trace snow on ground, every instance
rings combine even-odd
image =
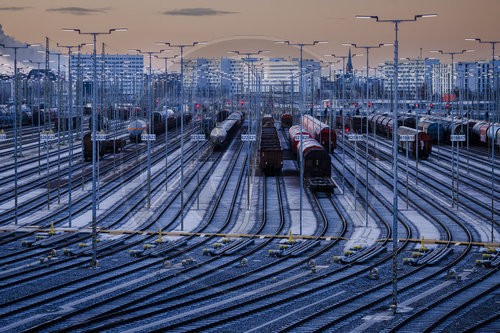
[[[31,176],[22,178],[18,180],[18,187],[29,183],[44,176],[46,177],[46,158],[42,158],[41,163],[41,176],[36,173]],[[58,168],[57,163],[58,158],[56,154],[55,156],[49,158],[49,173],[57,173]],[[38,167],[38,161],[19,167],[18,168],[18,174],[26,170],[36,168]],[[12,168],[7,171],[0,173],[0,178],[8,177],[14,175],[14,169]],[[0,191],[13,190],[14,186],[13,182],[9,182],[6,186],[0,187]],[[81,153],[81,149],[73,149],[73,164],[75,164],[75,159],[80,157]],[[61,172],[67,169],[69,163],[65,163],[61,164]],[[69,155],[69,151],[65,153],[61,153],[61,158],[65,158]],[[73,171],[75,170],[73,166]],[[44,156],[42,153],[42,157]],[[80,169],[81,167],[77,168]]]
[[[284,176],[284,184],[291,216],[292,230],[292,234],[296,235],[300,234],[300,184],[299,177],[295,176]],[[318,222],[314,213],[312,207],[306,194],[303,191],[302,199],[303,205],[302,214],[302,235],[313,235],[317,228]],[[284,168],[292,169],[291,162],[293,166],[293,161],[289,160],[284,160]]]

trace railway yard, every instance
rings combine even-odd
[[[106,139],[96,149],[97,176],[92,174],[92,142],[89,127],[74,132],[71,146],[67,130],[40,149],[38,131],[26,123],[21,130],[23,153],[13,162],[13,140],[0,142],[0,282],[0,332],[141,332],[172,331],[235,332],[310,332],[314,331],[351,332],[393,332],[464,331],[499,332],[500,328],[499,284],[500,248],[500,168],[492,166],[490,146],[481,143],[489,128],[488,123],[453,119],[447,128],[447,119],[415,114],[398,118],[398,138],[392,138],[394,118],[380,112],[368,116],[350,113],[319,117],[276,112],[267,115],[242,108],[235,112],[222,111],[210,120],[169,110],[153,114],[155,142],[140,136],[152,127],[147,120],[108,119]],[[394,143],[398,144],[397,177],[397,235],[393,233]],[[92,222],[92,181],[98,178],[95,231]],[[450,135],[470,133],[471,145],[450,141]],[[500,139],[500,128],[491,127],[492,137]],[[397,276],[397,309],[392,306]],[[393,237],[397,237],[397,253],[393,253]],[[89,116],[74,121],[88,124]],[[14,129],[6,128],[5,133],[11,137]]]

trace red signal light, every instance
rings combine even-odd
[[[231,101],[226,102],[228,103],[229,106],[231,103]]]
[[[159,103],[159,99],[156,99],[156,103]]]
[[[241,105],[244,105],[244,100],[241,100]]]
[[[196,108],[199,108],[200,106],[200,104],[196,104]]]
[[[450,106],[450,104],[448,102],[446,105],[446,108],[449,108]]]
[[[431,102],[430,107],[430,108],[434,108],[432,107],[434,106]]]
[[[326,107],[329,107],[330,106],[329,103],[326,103]]]
[[[273,101],[271,99],[270,104],[273,104]]]
[[[349,132],[349,128],[347,128],[346,127],[345,132]]]
[[[355,101],[354,106],[357,107],[358,105],[357,101],[356,103]]]
[[[372,105],[373,104],[369,102],[368,105],[368,107],[371,107]]]

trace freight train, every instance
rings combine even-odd
[[[289,113],[284,113],[281,117],[281,127],[282,129],[286,129],[290,128],[293,124],[293,119],[291,114]]]
[[[259,166],[264,172],[266,174],[270,175],[280,171],[283,167],[283,151],[274,120],[271,115],[264,115],[262,121],[259,149]]]
[[[115,153],[121,151],[126,144],[126,139],[123,137],[119,137],[115,139],[113,138],[102,141],[96,143],[96,148],[99,154],[100,158],[103,158],[105,154],[110,153]],[[92,157],[92,147],[91,132],[85,134],[83,139],[84,147],[84,159],[87,161],[91,161]]]
[[[237,130],[240,126],[243,120],[243,115],[240,111],[236,111],[228,116],[225,120],[220,123],[211,131],[210,136],[210,140],[213,144],[215,149],[222,149],[226,147]]]
[[[335,187],[335,186],[331,178],[331,159],[329,154],[319,142],[312,138],[307,139],[306,137],[302,137],[302,145],[300,144],[300,140],[295,140],[297,139],[296,135],[300,133],[300,128],[297,126],[292,126],[289,130],[289,139],[292,146],[292,150],[296,152],[298,162],[300,163],[300,152],[302,152],[303,170],[303,175],[306,181],[306,185],[313,191],[332,193]],[[310,136],[313,136],[309,133]]]
[[[141,134],[145,131],[151,134],[157,134],[157,135],[165,133],[165,124],[167,125],[168,129],[176,127],[180,122],[181,116],[180,112],[175,113],[171,110],[155,111],[152,116],[153,118],[152,131],[146,120],[140,119],[133,120],[129,123],[128,128],[129,137],[131,142],[141,142]],[[188,123],[192,119],[192,115],[189,113],[184,113],[184,123]]]
[[[302,125],[304,130],[310,133],[313,138],[322,145],[324,149],[332,154],[337,145],[336,136],[336,132],[326,124],[315,118],[309,115],[302,115]]]

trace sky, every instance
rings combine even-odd
[[[209,41],[208,45],[186,50],[186,57],[228,57],[227,51],[236,49],[246,53],[262,49],[271,49],[265,56],[274,57],[295,57],[299,55],[298,49],[288,46],[273,44],[272,40],[289,40],[293,43],[309,43],[315,40],[329,41],[328,43],[306,48],[304,57],[331,60],[322,56],[326,54],[345,55],[349,50],[341,43],[352,43],[368,46],[394,42],[394,26],[389,23],[378,23],[374,20],[356,19],[355,15],[377,15],[382,19],[408,19],[417,14],[437,13],[439,17],[420,19],[416,22],[401,24],[399,33],[400,57],[417,57],[422,47],[422,57],[437,57],[428,50],[459,51],[463,49],[475,49],[473,53],[457,56],[456,61],[491,59],[491,46],[463,40],[467,37],[477,37],[487,40],[500,40],[500,0],[245,0],[42,0],[0,0],[0,43],[8,44],[17,42],[44,43],[47,35],[50,39],[50,47],[56,49],[56,43],[67,45],[89,42],[91,38],[72,32],[63,32],[62,28],[78,28],[85,32],[96,32],[107,31],[111,28],[128,28],[128,32],[118,32],[98,38],[98,45],[105,41],[107,53],[126,53],[128,49],[161,50],[154,42],[163,41],[179,44],[187,44],[197,41]],[[370,51],[370,66],[374,66],[383,61],[393,59],[393,46]],[[354,60],[354,68],[366,67],[366,58],[360,57]],[[162,68],[162,62],[154,61],[153,68]],[[442,61],[449,62],[449,56],[439,56]],[[26,57],[25,51],[20,51],[20,58]],[[364,53],[364,50],[351,50],[355,53]],[[31,52],[30,57],[41,56]]]

